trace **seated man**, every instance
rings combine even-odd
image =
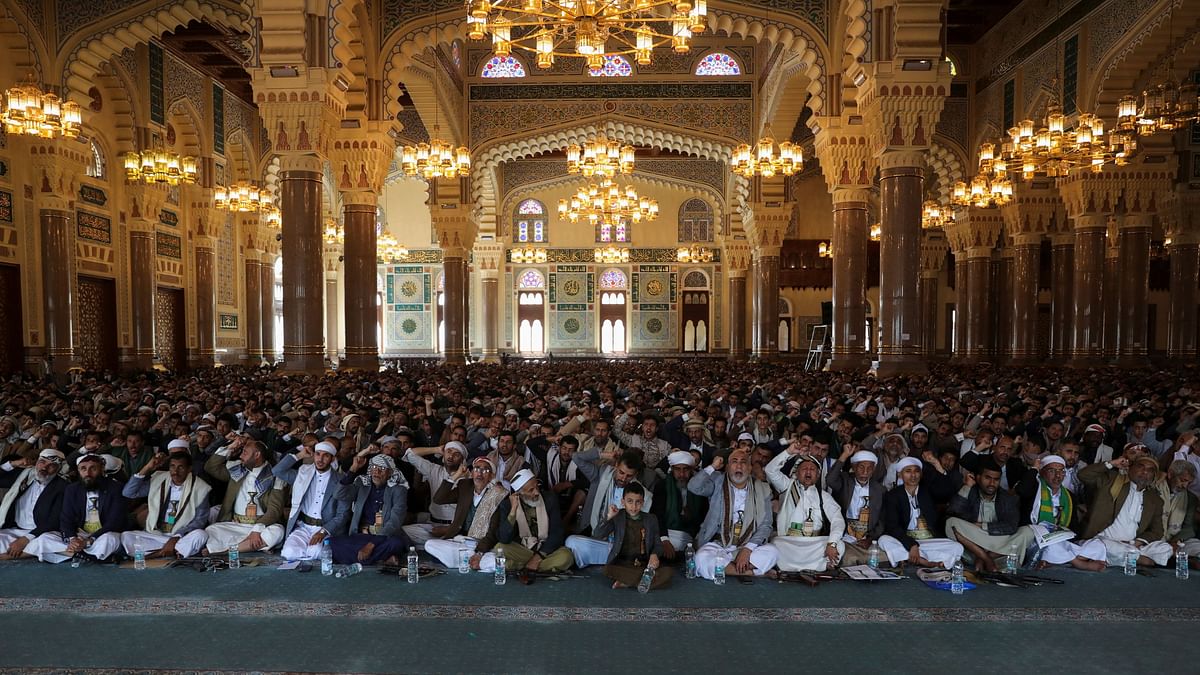
[[[676,451],[667,456],[670,470],[666,478],[655,485],[652,512],[656,516],[657,522],[665,531],[660,536],[662,540],[662,558],[673,561],[689,544],[694,544],[696,535],[707,514],[708,500],[689,491],[686,486],[696,472],[696,453],[685,451]],[[644,504],[644,496],[637,501]]]
[[[557,445],[547,447],[541,462],[540,478],[550,491],[555,494],[565,527],[574,523],[587,495],[588,480],[571,460],[578,450],[579,442],[576,436],[567,435],[561,437]]]
[[[831,469],[827,477],[830,493],[834,495],[845,515],[846,533],[843,538],[844,548],[842,565],[859,565],[868,563],[871,544],[883,534],[882,507],[885,490],[882,485],[874,476],[878,458],[876,454],[868,450],[855,450],[859,446],[847,443],[838,461]],[[847,458],[851,465],[851,473],[848,477],[842,467]]]
[[[905,457],[896,463],[897,475],[900,483],[886,493],[883,504],[884,534],[878,543],[893,567],[905,561],[924,567],[940,566],[949,569],[963,555],[963,546],[959,543],[943,537],[938,514],[930,491],[922,486],[922,462],[914,457]]]
[[[208,540],[205,530],[210,514],[209,498],[210,486],[203,480],[193,475],[191,453],[179,450],[169,456],[160,452],[131,478],[122,492],[126,500],[147,499],[147,515],[144,531],[129,530],[122,534],[122,546],[130,557],[139,545],[148,557],[190,557],[202,549]]]
[[[466,456],[466,447],[459,441],[451,440],[440,448],[442,463],[438,464],[426,459],[426,455],[436,454],[440,449],[436,446],[425,448],[407,448],[401,459],[406,463],[411,464],[434,491],[464,464]],[[429,523],[414,523],[404,526],[404,533],[414,546],[422,549],[426,541],[432,537],[434,528],[449,525],[454,517],[455,504],[439,504],[431,501],[428,507]]]
[[[709,499],[709,511],[697,537],[700,547],[696,554],[697,572],[704,578],[712,580],[719,564],[727,575],[750,575],[761,576],[771,572],[778,558],[778,551],[768,541],[772,530],[771,485],[752,479],[750,453],[740,448],[732,451],[728,458],[729,466],[721,473],[725,461],[718,455],[711,465],[693,476],[688,486],[689,491]]]
[[[1186,460],[1175,460],[1169,466],[1166,478],[1169,500],[1164,511],[1164,538],[1177,553],[1180,549],[1189,556],[1189,564],[1192,568],[1200,569],[1200,541],[1197,537],[1195,525],[1195,515],[1200,499],[1188,489],[1196,478],[1196,467]]]
[[[356,455],[349,470],[340,480],[338,498],[351,513],[347,535],[331,537],[331,545],[335,564],[361,563],[371,565],[381,562],[396,564],[411,544],[403,529],[407,508],[407,481],[397,469],[393,459],[387,455],[377,454],[368,458],[366,450]],[[364,467],[369,467],[367,475],[359,475]]]
[[[559,572],[570,568],[573,559],[572,552],[563,545],[564,531],[556,500],[550,492],[540,490],[536,476],[528,469],[522,469],[512,479],[513,492],[508,500],[500,505],[495,551],[503,553],[506,559],[506,568],[511,571],[524,570],[546,572]]]
[[[124,529],[128,512],[126,501],[121,493],[122,484],[104,476],[104,461],[99,455],[90,454],[79,457],[77,467],[81,481],[65,488],[59,528],[55,531],[49,531],[39,536],[25,547],[25,554],[37,557],[44,562],[59,563],[64,562],[81,553],[103,561],[120,549],[120,534]]]
[[[1142,455],[1131,462],[1125,457],[1090,465],[1081,471],[1079,477],[1093,496],[1088,522],[1083,537],[1104,543],[1107,562],[1109,566],[1123,566],[1127,555],[1135,550],[1139,553],[1138,566],[1166,565],[1173,552],[1171,545],[1163,541],[1162,500],[1156,490],[1150,489],[1157,476],[1157,462],[1151,457]]]
[[[270,463],[274,456],[262,443],[245,436],[237,436],[230,444],[217,450],[205,463],[205,473],[215,480],[228,484],[222,505],[214,522],[205,529],[209,540],[204,550],[210,553],[220,553],[236,546],[240,552],[266,551],[279,544],[284,537],[284,526],[280,524],[283,514],[284,489],[276,486],[276,479],[270,468]]]
[[[772,542],[778,552],[778,566],[781,571],[824,570],[837,566],[844,549],[845,522],[836,499],[820,488],[821,460],[809,454],[799,455],[798,444],[794,442],[765,466],[765,472],[773,487],[782,495],[780,508],[777,518],[776,535]],[[794,469],[795,478],[789,478],[782,473],[781,468],[791,455],[799,456]]]
[[[610,505],[609,512],[597,531],[598,536],[607,537],[611,532],[614,540],[604,572],[605,576],[613,580],[613,589],[637,587],[647,567],[654,571],[651,590],[669,585],[673,572],[672,568],[660,566],[660,553],[668,538],[659,536],[658,521],[654,514],[643,514],[641,510],[644,500],[644,489],[640,484],[634,483],[626,487],[623,496],[623,509],[619,511]]]
[[[621,508],[625,487],[635,482],[643,467],[640,454],[635,451],[625,452],[613,465],[604,463],[605,459],[611,462],[612,455],[606,453],[602,459],[600,448],[594,446],[589,450],[577,453],[572,460],[590,481],[590,487],[584,507],[580,512],[580,530],[586,534],[567,536],[566,545],[574,554],[576,566],[581,567],[607,563],[612,542],[585,535],[596,530],[611,506]],[[647,495],[646,503],[642,507],[644,512],[650,512],[654,501]]]
[[[446,478],[438,488],[432,498],[435,504],[456,504],[453,521],[447,526],[436,526],[433,531],[435,538],[426,541],[425,551],[453,570],[459,566],[459,549],[467,549],[470,553],[470,568],[491,573],[495,568],[494,548],[499,520],[499,507],[509,492],[495,477],[495,466],[486,456],[480,456],[471,461],[471,470],[469,476],[465,466]]]
[[[1069,564],[1080,570],[1101,571],[1106,568],[1104,547],[1099,541],[1077,543],[1067,540],[1046,543],[1041,539],[1056,531],[1065,530],[1077,533],[1080,529],[1080,515],[1075,496],[1066,486],[1064,482],[1067,472],[1067,461],[1059,455],[1048,455],[1042,458],[1038,473],[1031,472],[1017,484],[1016,492],[1020,500],[1020,513],[1023,521],[1030,525],[1035,535],[1042,565],[1059,564]]]
[[[0,465],[0,472],[9,473],[20,471],[0,502],[0,560],[17,558],[23,555],[30,542],[45,533],[57,530],[60,526],[63,498],[69,483],[58,475],[65,458],[60,451],[53,449],[41,450],[35,464],[31,465],[28,459],[17,458]]]
[[[339,448],[327,441],[318,442],[312,452],[304,446],[294,455],[286,455],[271,469],[276,478],[291,485],[291,506],[281,555],[288,560],[302,560],[319,558],[324,538],[346,534],[350,514],[347,504],[336,498],[341,474],[335,463]],[[312,464],[295,465],[311,457]]]
[[[1023,564],[1026,549],[1033,540],[1033,531],[1028,527],[1019,527],[1019,498],[999,490],[1001,469],[993,461],[986,459],[978,465],[978,473],[966,473],[962,487],[952,498],[948,507],[945,528],[947,538],[957,540],[974,557],[976,571],[997,572],[995,557],[1016,553],[1019,564]]]

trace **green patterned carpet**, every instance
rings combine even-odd
[[[90,669],[162,671],[423,672],[611,672],[622,669],[699,672],[837,668],[839,672],[930,672],[936,669],[964,670],[964,663],[987,671],[1041,668],[1047,639],[1063,647],[1086,644],[1088,649],[1070,649],[1072,671],[1121,672],[1194,662],[1200,655],[1200,643],[1193,638],[1200,626],[1200,575],[1184,583],[1164,569],[1151,578],[1063,571],[1053,574],[1067,583],[1030,589],[984,587],[960,597],[925,587],[914,579],[874,584],[835,581],[816,588],[758,580],[750,585],[678,579],[672,587],[646,595],[609,589],[598,573],[575,579],[494,586],[489,575],[449,573],[414,585],[369,570],[348,580],[267,568],[202,573],[189,570],[146,570],[9,563],[0,566],[0,673]],[[1174,645],[1173,652],[1151,645]]]

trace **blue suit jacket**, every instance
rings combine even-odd
[[[126,500],[122,494],[123,484],[106,477],[100,477],[93,489],[100,494],[98,506],[100,513],[101,529],[91,535],[94,538],[110,532],[118,533],[125,530],[128,512]],[[86,518],[88,489],[81,483],[73,483],[67,487],[64,494],[60,525],[60,532],[65,540],[74,537],[82,527]]]

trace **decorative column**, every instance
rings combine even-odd
[[[781,188],[776,194],[775,188],[783,185],[763,185],[762,190],[778,200],[758,202],[754,204],[754,217],[747,230],[748,239],[753,245],[753,300],[755,339],[752,348],[754,357],[763,360],[770,360],[778,355],[778,324],[780,255],[783,237],[787,227],[792,207],[783,201]]]
[[[132,346],[123,367],[134,372],[150,370],[153,366],[155,351],[155,335],[156,259],[155,235],[159,213],[166,197],[166,188],[155,185],[130,185],[126,187],[129,206],[130,265],[129,270],[132,328]]]
[[[195,241],[195,287],[197,314],[197,348],[192,363],[192,367],[213,367],[215,360],[215,334],[216,330],[215,311],[215,250],[217,238],[206,234],[199,234]]]
[[[921,302],[922,350],[927,358],[936,355],[938,330],[941,323],[938,292],[941,272],[949,246],[945,234],[939,228],[923,231],[921,251],[921,268],[918,291]]]
[[[993,299],[991,295],[991,261],[992,247],[974,246],[966,250],[968,289],[965,322],[964,362],[976,362],[984,360],[988,357],[988,345],[987,316],[993,305]]]
[[[752,251],[747,242],[726,240],[723,257],[726,266],[728,281],[728,343],[729,347],[728,358],[732,360],[745,360],[748,355],[747,328],[747,273],[752,257]],[[740,215],[735,214],[732,219],[740,222]]]
[[[1168,250],[1170,258],[1170,302],[1168,320],[1168,358],[1176,364],[1193,364],[1198,356],[1197,341],[1197,305],[1200,300],[1200,193],[1189,192],[1177,188],[1178,192],[1171,192],[1166,209],[1160,208],[1166,234],[1171,240]]]
[[[921,209],[923,190],[923,156],[913,152],[887,152],[880,157],[880,197],[882,234],[880,246],[880,319],[882,330],[879,354],[879,375],[885,376],[903,373],[925,372],[926,366],[922,357],[922,338],[919,324],[920,312],[918,282],[920,257]]]
[[[1135,176],[1126,179],[1122,197],[1126,215],[1118,221],[1118,253],[1119,294],[1115,296],[1118,307],[1116,354],[1118,364],[1131,367],[1147,365],[1149,356],[1148,331],[1149,271],[1151,231],[1157,203],[1170,193],[1175,179],[1175,172],[1157,164],[1152,167],[1140,166]],[[1128,174],[1130,169],[1122,167]],[[1110,293],[1110,303],[1114,296]]]
[[[74,316],[75,231],[72,215],[72,203],[78,191],[77,177],[83,173],[84,159],[82,152],[69,143],[50,142],[22,137],[22,141],[29,149],[32,168],[31,179],[40,237],[41,301],[44,335],[44,352],[39,355],[37,349],[28,349],[27,362],[43,355],[48,360],[50,372],[61,375],[67,373],[74,364],[73,336]],[[9,144],[16,140],[9,136]]]
[[[1101,342],[1105,362],[1111,362],[1116,359],[1118,351],[1119,299],[1122,292],[1119,275],[1119,261],[1120,255],[1118,222],[1120,217],[1112,217],[1109,221],[1106,231],[1105,254],[1101,292],[1103,315],[1103,330]]]
[[[866,353],[867,263],[869,231],[868,206],[874,170],[867,128],[860,122],[854,122],[844,117],[821,117],[815,141],[816,153],[832,198],[833,206],[833,235],[831,243],[834,252],[832,283],[832,356],[829,369],[837,371],[866,369],[870,364]]]
[[[1096,366],[1103,362],[1103,338],[1104,318],[1102,289],[1104,273],[1107,222],[1119,192],[1118,187],[1110,178],[1088,173],[1077,173],[1059,179],[1059,189],[1074,231],[1072,336],[1070,364],[1080,367]]]
[[[504,245],[498,242],[477,242],[474,249],[475,266],[481,277],[480,321],[481,325],[481,360],[485,363],[499,363],[499,342],[500,322],[503,315],[501,309],[503,300],[499,294],[499,285],[500,271],[503,267],[504,255]]]
[[[963,362],[976,362],[987,359],[991,351],[990,317],[997,305],[992,282],[992,254],[1004,222],[997,210],[970,207],[957,210],[954,224],[947,227],[947,235],[956,253],[956,282],[958,286],[958,306],[957,327],[960,349],[956,359]]]
[[[326,241],[323,248],[323,264],[325,284],[324,292],[325,308],[324,314],[325,320],[325,354],[326,362],[331,366],[339,362],[339,269],[343,255],[343,245],[339,242],[330,242]]]
[[[955,263],[955,320],[953,328],[954,335],[952,361],[961,362],[965,357],[966,351],[966,325],[968,289],[969,282],[967,256],[965,247],[954,239],[950,239],[957,242],[952,244]],[[952,228],[947,228],[948,235]]]
[[[1070,357],[1073,341],[1073,328],[1072,323],[1073,313],[1074,257],[1074,235],[1069,230],[1069,224],[1064,219],[1055,233],[1051,235],[1051,333],[1050,358],[1057,362],[1062,362]]]
[[[445,344],[443,348],[444,362],[451,365],[466,364],[469,319],[467,315],[468,270],[467,265],[468,247],[475,242],[475,226],[471,220],[468,205],[459,202],[464,191],[461,181],[439,181],[431,187],[431,214],[443,252],[444,282],[444,298]]]
[[[363,117],[359,122],[360,129],[346,130],[334,144],[333,160],[343,200],[344,248],[343,286],[345,319],[345,367],[364,370],[377,370],[379,366],[377,279],[378,266],[376,225],[378,200],[395,145],[380,123]]]
[[[267,231],[273,234],[266,250],[260,267],[261,317],[261,337],[263,349],[263,360],[272,365],[276,360],[275,333],[275,286],[276,282],[275,263],[277,256],[277,249],[273,240],[274,236],[273,231]]]
[[[1010,346],[1011,362],[1016,365],[1030,365],[1040,362],[1036,336],[1041,240],[1041,235],[1030,233],[1013,235],[1012,282],[1013,286],[1012,301],[1012,330]]]
[[[247,345],[244,360],[248,365],[256,366],[261,362],[263,349],[262,344],[262,313],[261,272],[260,251],[256,248],[247,247],[244,273],[245,277],[245,308],[243,321],[246,333]],[[257,228],[256,222],[248,227]]]

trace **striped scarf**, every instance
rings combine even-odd
[[[1057,520],[1055,518],[1052,497],[1049,487],[1042,482],[1040,492],[1040,504],[1037,519],[1039,523],[1053,524],[1064,529],[1068,529],[1072,520],[1073,508],[1073,502],[1070,492],[1065,489],[1060,489],[1060,509]]]

